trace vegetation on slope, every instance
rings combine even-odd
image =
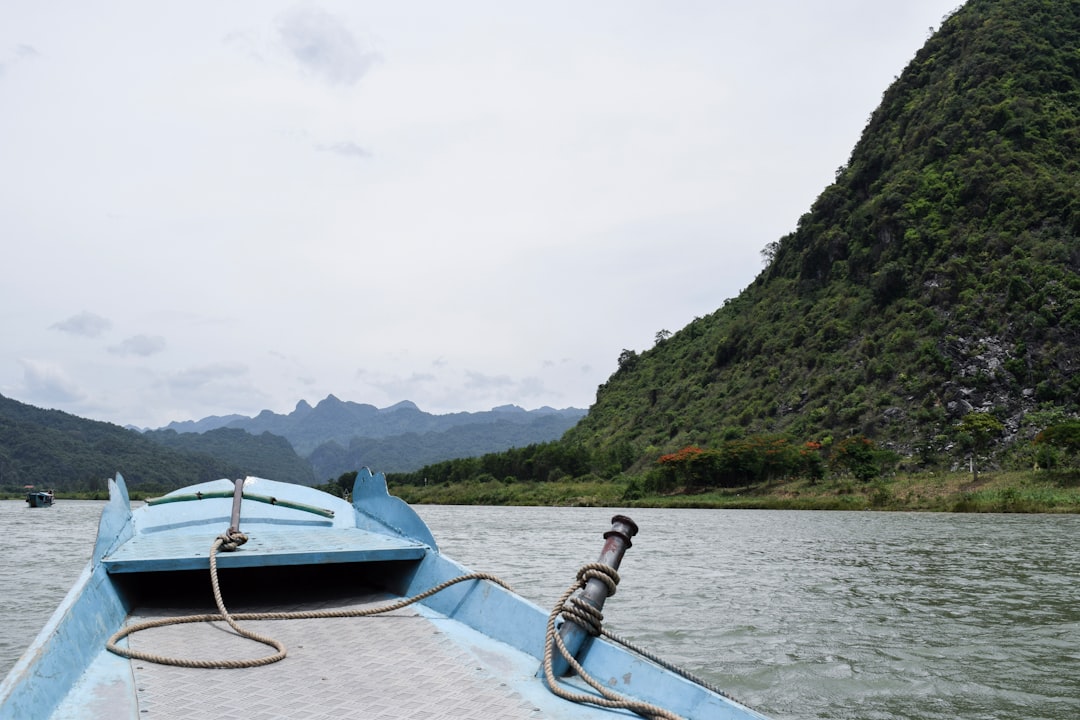
[[[566,438],[598,452],[628,443],[644,461],[688,445],[714,446],[730,438],[777,432],[827,444],[859,434],[910,458],[912,468],[951,462],[961,419],[972,412],[990,413],[1004,425],[1000,446],[1023,446],[1045,425],[1078,412],[1080,329],[1080,183],[1076,183],[1080,130],[1080,14],[1068,0],[973,0],[946,20],[884,96],[847,163],[790,234],[765,249],[768,266],[742,294],[708,317],[699,318],[642,354],[626,351],[587,416]]]
[[[574,477],[585,456],[584,480],[612,479],[633,495],[699,498],[717,489],[736,496],[794,481],[815,488],[855,481],[864,487],[915,473],[964,468],[975,485],[981,468],[1027,469],[1022,482],[1062,489],[1061,476],[1030,470],[1076,465],[1076,452],[1054,428],[1067,426],[1080,407],[1080,274],[1080,182],[1080,13],[1072,0],[972,0],[948,18],[884,95],[847,162],[790,234],[764,248],[765,270],[736,298],[674,334],[661,329],[650,351],[624,350],[588,415],[546,456],[565,456],[555,478]],[[455,475],[477,481],[546,480],[537,473],[502,477],[499,459],[480,460],[470,476],[463,466],[434,466],[398,479],[408,485]],[[800,467],[794,454],[812,447],[820,465]],[[978,508],[987,503],[955,501],[949,506]]]
[[[421,485],[391,485],[391,492],[410,503],[481,505],[522,505],[592,507],[647,507],[732,509],[847,510],[961,512],[1080,513],[1080,477],[1072,472],[1030,473],[997,473],[980,477],[977,484],[967,472],[907,474],[864,483],[845,476],[835,476],[816,482],[795,478],[750,484],[742,487],[695,492],[645,493],[635,480],[601,481],[595,478],[566,478],[552,482],[513,482],[476,478],[457,483]]]
[[[178,433],[173,430],[148,431],[144,435],[149,439],[163,446],[188,453],[208,455],[227,463],[238,470],[238,474],[229,477],[244,477],[249,475],[276,479],[310,486],[315,484],[316,477],[308,463],[296,454],[289,441],[282,437],[265,432],[255,436],[243,430],[223,427],[200,433]]]
[[[164,447],[135,432],[110,423],[87,420],[56,410],[44,410],[0,396],[0,492],[21,493],[26,485],[65,491],[105,492],[108,479],[120,471],[131,490],[154,493],[189,483],[236,475],[239,469],[206,454],[186,453]]]

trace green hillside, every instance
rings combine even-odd
[[[182,452],[162,446],[134,431],[109,423],[83,419],[61,411],[41,409],[0,396],[0,492],[19,493],[26,484],[68,492],[100,492],[105,490],[108,479],[120,471],[132,491],[154,493],[192,483],[237,475],[236,466],[205,454]]]
[[[202,433],[179,433],[173,430],[146,431],[145,436],[157,444],[193,455],[206,455],[217,458],[237,469],[230,477],[242,477],[250,475],[270,478],[307,485],[314,485],[316,480],[310,465],[297,454],[287,439],[267,432],[256,435],[234,428],[218,428]]]
[[[1080,375],[1080,188],[1080,3],[1073,0],[972,0],[948,17],[883,96],[849,158],[792,232],[763,248],[764,269],[737,297],[673,334],[662,332],[647,352],[623,351],[587,416],[558,442],[509,453],[435,465],[393,478],[412,501],[689,504],[694,506],[1076,511],[1080,504]],[[724,263],[724,248],[718,245],[712,262]]]
[[[960,420],[972,412],[990,413],[1003,424],[998,446],[1020,447],[1046,423],[1077,412],[1080,357],[1080,173],[1080,3],[1063,0],[972,0],[946,20],[887,91],[848,161],[791,233],[764,249],[768,267],[735,299],[640,354],[626,350],[588,415],[566,438],[595,451],[630,446],[639,460],[694,444],[714,447],[730,438],[785,432],[799,441],[831,442],[857,434],[894,450],[915,468],[950,462]]]

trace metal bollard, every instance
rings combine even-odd
[[[626,551],[632,546],[631,538],[637,534],[639,528],[629,517],[617,515],[612,518],[612,529],[604,533],[605,543],[597,562],[617,570]],[[570,654],[576,658],[589,636],[588,631],[573,620],[567,619],[558,630]],[[578,597],[598,611],[602,610],[608,595],[608,587],[602,580],[590,578]],[[552,661],[553,671],[556,677],[566,675],[570,666],[556,648]]]
[[[245,483],[245,479],[234,479],[234,491],[229,532],[239,532],[242,497]]]

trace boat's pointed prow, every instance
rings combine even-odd
[[[116,547],[131,537],[133,530],[131,522],[132,515],[129,494],[124,480],[121,474],[117,473],[114,479],[110,479],[108,483],[110,498],[100,517],[98,532],[91,564],[96,564]]]
[[[130,506],[130,497],[127,489],[125,480],[121,474],[117,472],[114,479],[109,480],[110,499],[116,495],[125,506]]]

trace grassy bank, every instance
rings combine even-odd
[[[707,508],[977,512],[1080,513],[1080,474],[1057,474],[1026,472],[983,473],[974,483],[970,473],[951,473],[904,475],[864,483],[850,479],[811,482],[804,480],[768,483],[740,488],[691,493],[682,492],[660,495],[644,495],[629,483],[567,480],[547,483],[468,482],[445,485],[420,486],[398,485],[391,487],[391,492],[410,503],[433,504]]]
[[[55,500],[109,500],[109,495],[107,491],[55,491]],[[153,492],[129,491],[129,498],[134,501],[139,501],[163,495],[162,491]],[[0,492],[0,500],[25,500],[26,492]]]
[[[648,495],[631,482],[567,479],[548,483],[487,481],[423,486],[392,484],[390,492],[413,504],[557,506],[572,507],[630,507],[909,511],[972,512],[1080,513],[1080,471],[1068,473],[1028,472],[997,472],[981,474],[975,483],[970,473],[927,473],[897,476],[864,483],[848,478],[812,482],[805,480],[766,483],[733,489]],[[107,492],[88,493],[57,493],[57,499],[107,499]],[[132,492],[132,500],[144,499],[144,493]],[[8,494],[5,499],[22,499],[25,495]]]

